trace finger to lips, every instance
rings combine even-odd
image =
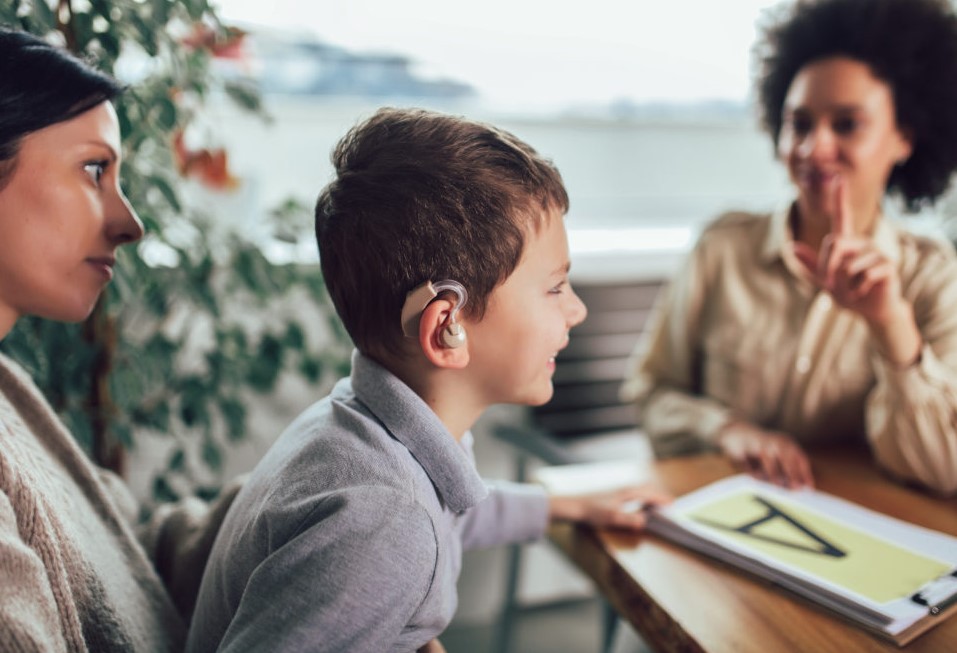
[[[831,214],[832,228],[832,233],[836,236],[841,236],[848,237],[853,236],[853,224],[848,194],[846,190],[846,186],[842,177],[838,176],[834,182],[835,186],[834,193],[834,208]]]
[[[819,268],[818,272],[819,282],[824,288],[831,289],[834,287],[837,272],[845,255],[847,244],[845,241],[829,233],[822,241],[821,246]]]
[[[860,251],[866,246],[866,242],[853,237],[835,237],[830,235],[825,238],[827,242],[826,251],[827,259],[823,260],[824,268],[822,273],[823,285],[827,288],[833,288],[836,284],[842,270],[845,270],[850,261],[857,257]],[[824,245],[822,241],[822,253],[824,253]]]
[[[821,245],[820,274],[826,286],[832,285],[836,268],[838,264],[835,258],[845,244],[844,240],[853,237],[853,227],[846,189],[843,178],[839,176],[833,181],[833,203],[830,215],[831,221],[831,233],[823,240]]]

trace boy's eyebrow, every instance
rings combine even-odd
[[[554,275],[560,275],[568,274],[570,270],[571,266],[571,262],[567,261],[562,264],[554,270],[551,274]]]

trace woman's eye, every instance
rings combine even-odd
[[[104,161],[97,161],[95,162],[89,162],[84,165],[84,169],[96,186],[99,186],[108,163]]]
[[[858,124],[856,120],[852,118],[842,118],[834,121],[834,131],[839,134],[850,134],[857,128]]]
[[[563,290],[566,285],[566,281],[563,281],[556,286],[555,286],[549,290],[549,294],[562,294]]]
[[[791,128],[795,134],[804,135],[811,131],[812,127],[812,123],[811,120],[805,117],[796,116],[791,118]]]

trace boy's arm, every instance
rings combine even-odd
[[[644,484],[591,494],[572,496],[553,496],[550,501],[551,509],[551,520],[556,521],[569,521],[586,523],[596,527],[641,530],[647,524],[647,512],[649,508],[669,504],[672,500],[671,496],[649,484]]]
[[[501,481],[488,481],[489,494],[486,498],[463,514],[459,527],[464,550],[537,540],[543,536],[549,522],[550,506],[548,496],[542,486]]]
[[[436,533],[430,518],[423,508],[390,491],[366,487],[325,501],[306,520],[306,526],[259,564],[247,581],[236,612],[217,650],[224,652],[269,650],[276,653],[308,650],[314,653],[348,651],[396,651],[404,630],[412,623],[434,581],[437,561]],[[416,650],[439,633],[421,631],[422,641],[409,641],[407,650]]]
[[[489,482],[489,496],[463,515],[461,527],[463,546],[466,550],[534,540],[542,537],[550,521],[573,521],[586,523],[599,527],[610,527],[637,530],[645,526],[647,514],[644,507],[667,504],[672,500],[669,495],[650,485],[633,486],[611,491],[577,496],[549,496],[543,487],[532,484],[522,484],[504,481]]]

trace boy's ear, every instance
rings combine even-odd
[[[455,303],[442,299],[431,302],[422,312],[419,324],[418,337],[419,344],[427,359],[436,367],[452,369],[461,369],[467,366],[469,359],[469,349],[467,340],[463,345],[453,348],[446,345],[443,339],[443,333],[449,325],[450,314]]]

